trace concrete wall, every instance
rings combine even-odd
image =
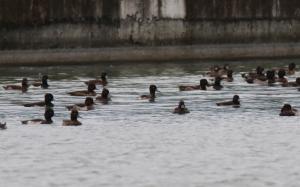
[[[208,44],[233,43],[287,42],[299,42],[300,36],[300,0],[188,0],[0,0],[0,49],[70,48],[93,47],[143,45]]]

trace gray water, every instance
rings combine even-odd
[[[289,103],[300,109],[299,91],[294,88],[271,87],[244,83],[239,72],[248,72],[260,64],[266,68],[286,66],[291,60],[257,61],[227,62],[235,71],[233,83],[223,83],[225,88],[221,91],[202,91],[178,92],[178,84],[197,84],[211,65],[216,64],[222,65],[226,62],[189,62],[154,64],[114,63],[110,64],[83,66],[23,67],[0,67],[0,116],[2,122],[7,121],[8,129],[0,132],[0,176],[1,186],[35,186],[39,187],[60,186],[139,186],[143,187],[162,186],[270,186],[300,186],[300,130],[299,117],[279,117],[280,109],[284,103]],[[113,101],[108,105],[97,104],[95,110],[80,112],[82,127],[62,127],[62,119],[69,119],[69,113],[64,106],[84,101],[84,97],[73,97],[66,95],[67,92],[85,89],[84,81],[100,76],[104,70],[109,74],[109,88]],[[43,100],[43,95],[48,92],[53,93],[55,98],[55,109],[54,125],[21,125],[20,121],[35,118],[43,118],[44,108],[23,108],[22,103]],[[28,92],[23,94],[17,91],[4,91],[1,86],[8,84],[18,84],[23,77],[27,77],[31,80],[38,78],[39,73],[50,75],[50,89],[30,88]],[[161,92],[154,103],[139,99],[139,95],[148,93],[149,84],[156,84]],[[224,100],[230,100],[234,94],[240,94],[242,107],[238,108],[226,107],[217,107],[215,103]],[[172,111],[180,99],[184,99],[191,113],[186,115],[173,115]],[[300,72],[288,78],[293,82]],[[293,60],[299,66],[300,60]],[[99,86],[97,92],[103,88]]]

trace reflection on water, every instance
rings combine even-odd
[[[215,62],[221,65],[228,63],[235,70],[233,83],[223,83],[225,88],[220,91],[202,91],[178,92],[178,84],[197,84],[214,62],[194,63],[188,62],[155,64],[145,63],[136,64],[130,63],[116,63],[99,65],[38,67],[0,67],[0,120],[8,123],[8,130],[0,132],[1,166],[0,177],[1,183],[6,186],[151,186],[240,186],[299,186],[300,169],[298,156],[300,152],[299,139],[300,130],[298,117],[284,118],[278,116],[281,106],[287,102],[300,109],[299,91],[294,88],[271,87],[246,84],[240,76],[240,72],[247,72],[259,65],[268,68],[285,66],[292,60],[270,61]],[[82,127],[61,127],[62,120],[69,118],[69,113],[64,106],[85,101],[83,97],[72,97],[65,93],[72,91],[81,90],[86,87],[84,81],[100,76],[103,71],[107,72],[112,101],[109,105],[98,104],[95,110],[80,112]],[[34,126],[21,126],[21,120],[43,117],[44,108],[23,108],[22,103],[42,100],[46,92],[51,92],[55,98],[55,115],[53,125]],[[4,91],[2,85],[19,83],[24,76],[32,80],[38,79],[41,74],[49,74],[50,89],[30,88],[28,92],[23,94],[16,91]],[[156,84],[160,91],[154,104],[138,99],[139,95],[148,93],[149,84]],[[236,94],[240,95],[242,108],[216,107],[216,102],[230,99]],[[192,113],[183,116],[173,115],[171,112],[181,98]],[[300,73],[288,78],[294,81]],[[293,60],[299,68],[300,60]],[[97,92],[100,93],[102,87],[98,86]]]

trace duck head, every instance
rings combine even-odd
[[[104,88],[103,89],[101,95],[102,98],[107,99],[109,95],[109,93],[110,93],[108,89]]]
[[[157,86],[155,85],[150,85],[149,88],[150,93],[151,97],[155,97],[155,94],[157,90]]]
[[[41,84],[42,88],[48,88],[49,87],[48,82],[48,76],[47,75],[43,75],[42,80],[42,86]]]
[[[46,93],[44,97],[44,100],[46,104],[50,104],[54,99],[53,95],[50,93]]]
[[[238,95],[234,95],[233,98],[232,102],[235,104],[240,104],[240,100],[239,102],[240,97]]]
[[[88,96],[85,100],[85,105],[87,106],[91,106],[95,103],[94,102],[93,98],[89,97]]]
[[[201,79],[200,82],[200,87],[202,90],[206,90],[207,88],[206,87],[208,86],[208,82],[207,79]]]
[[[93,91],[97,88],[96,87],[95,83],[89,82],[88,85],[88,92],[95,92]]]
[[[278,77],[280,78],[284,78],[285,75],[286,77],[286,71],[284,69],[280,69],[278,72]]]

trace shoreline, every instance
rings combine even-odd
[[[55,65],[91,64],[114,62],[149,62],[184,61],[218,60],[235,60],[258,59],[294,58],[300,57],[300,43],[262,43],[258,44],[226,44],[175,46],[132,46],[118,47],[96,48],[61,49],[24,50],[14,50],[0,51],[0,65],[18,66],[19,65],[36,65],[40,66]]]

